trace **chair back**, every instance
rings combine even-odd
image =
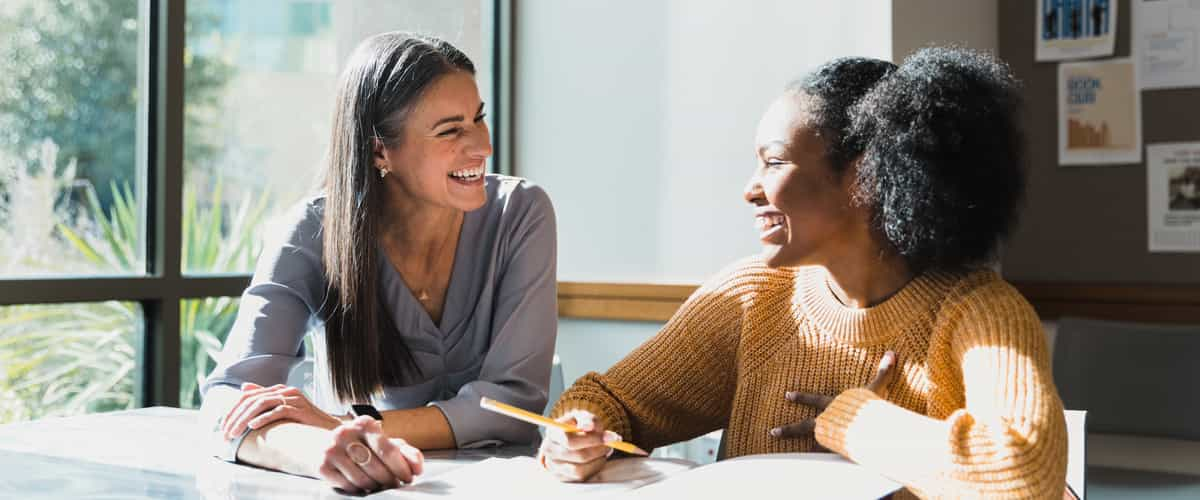
[[[1068,435],[1068,451],[1067,484],[1079,499],[1086,498],[1086,464],[1087,448],[1086,444],[1087,422],[1087,411],[1075,410],[1064,410]]]
[[[548,395],[547,404],[542,413],[549,418],[551,410],[563,392],[565,387],[563,371],[559,356],[556,353],[553,357],[550,385],[548,389]]]

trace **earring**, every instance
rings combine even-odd
[[[380,168],[379,171],[379,176],[381,179],[387,176],[389,172],[388,170],[384,168]]]

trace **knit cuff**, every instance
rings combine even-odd
[[[607,405],[589,398],[573,398],[569,400],[562,400],[553,409],[550,418],[556,419],[572,410],[584,410],[594,415],[597,423],[602,425],[604,429],[612,431],[620,435],[623,440],[631,440],[631,427],[627,419],[617,410]]]
[[[834,399],[830,404],[816,419],[815,436],[819,444],[843,456],[849,456],[846,440],[846,434],[862,409],[869,403],[881,398],[872,391],[865,388],[854,388],[843,392]]]

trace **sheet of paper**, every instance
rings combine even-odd
[[[589,497],[600,498],[625,494],[630,490],[674,476],[693,468],[695,464],[689,461],[674,459],[629,458],[610,461],[604,470],[585,483],[563,483],[542,469],[535,459],[530,457],[492,458],[425,479],[403,489],[404,495],[458,498],[516,498],[529,499]]]
[[[630,492],[626,497],[643,499],[718,498],[734,499],[743,498],[799,498],[846,499],[880,498],[900,488],[900,484],[836,455],[827,453],[787,453],[740,457],[700,467]]]
[[[1035,55],[1037,61],[1052,61],[1110,56],[1114,53],[1117,12],[1117,0],[1038,0],[1035,21]]]
[[[1150,252],[1200,252],[1200,142],[1187,143],[1170,143],[1147,145],[1148,248]]]
[[[1137,57],[1141,88],[1146,89],[1192,87],[1200,86],[1200,7],[1200,3],[1193,0],[1134,0],[1133,33],[1133,52]]]
[[[1137,84],[1137,73],[1134,62],[1130,58],[1060,64],[1058,84],[1058,144],[1060,165],[1085,165],[1132,164],[1141,162],[1142,142],[1141,93]]]

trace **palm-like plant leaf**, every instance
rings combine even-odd
[[[142,330],[140,308],[135,303],[109,302],[101,303],[0,307],[0,422],[126,408],[135,404],[133,377]],[[192,272],[240,272],[250,269],[259,249],[258,234],[271,205],[269,196],[243,197],[234,210],[226,212],[222,181],[218,180],[208,199],[200,203],[193,189],[184,189],[182,268]],[[93,187],[83,187],[88,225],[80,226],[60,221],[55,227],[66,243],[83,258],[101,268],[121,272],[137,272],[140,265],[140,219],[133,189],[127,184],[110,186],[113,203],[103,210]],[[194,407],[199,404],[198,388],[213,365],[237,312],[238,298],[217,297],[181,301],[181,407]]]

